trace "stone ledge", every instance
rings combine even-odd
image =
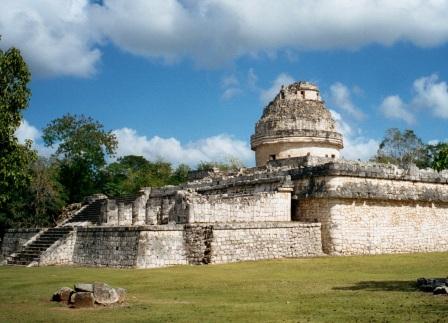
[[[385,179],[405,181],[446,184],[448,183],[448,171],[439,172],[432,170],[420,170],[414,166],[407,169],[400,168],[394,165],[374,163],[366,163],[346,161],[344,160],[330,161],[323,159],[324,164],[307,166],[307,165],[300,167],[300,164],[295,164],[296,168],[291,168],[289,172],[291,176],[292,180],[296,180],[308,177],[334,176],[357,177],[380,179]],[[307,159],[303,159],[303,163],[307,163]],[[300,162],[300,160],[295,160],[296,163]]]
[[[296,228],[321,227],[320,223],[297,222],[291,221],[285,222],[258,222],[260,223],[252,222],[246,222],[224,223],[217,223],[209,222],[190,224],[186,225],[186,227],[190,227],[213,226],[213,230],[228,230],[251,229],[265,229],[288,228]]]
[[[36,232],[37,233],[46,228],[17,228],[15,229],[9,229],[5,230],[5,233],[32,233]]]

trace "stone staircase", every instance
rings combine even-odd
[[[66,226],[69,224],[73,223],[86,222],[90,222],[94,225],[98,225],[101,223],[100,218],[101,205],[103,200],[97,200],[92,203],[88,205],[66,222],[63,224]]]
[[[86,206],[67,221],[56,227],[48,229],[42,233],[33,241],[26,245],[23,249],[7,259],[7,264],[14,265],[29,265],[33,262],[39,262],[41,254],[58,241],[66,237],[69,233],[73,231],[73,227],[78,223],[82,223],[89,222],[93,225],[100,225],[100,212],[102,200],[97,200]]]
[[[45,231],[37,237],[38,238],[27,245],[19,252],[12,256],[7,259],[7,264],[14,265],[28,265],[34,262],[38,262],[41,254],[57,241],[63,238],[73,231],[73,227],[68,226],[66,227],[60,227],[50,228]]]

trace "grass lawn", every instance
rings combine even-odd
[[[17,267],[0,267],[0,322],[28,321],[33,322],[114,322],[118,321],[165,322],[227,322],[231,321],[252,322],[352,322],[448,322],[448,296],[436,296],[416,291],[413,284],[417,277],[446,277],[448,273],[448,253],[419,254],[292,259],[205,266],[181,266],[161,269],[137,270],[98,268],[58,267],[25,268]],[[71,287],[76,282],[87,282],[104,281],[115,287],[122,287],[128,289],[128,304],[122,307],[86,309],[70,309],[49,300],[53,292],[63,286]]]

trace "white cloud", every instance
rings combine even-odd
[[[381,112],[388,118],[405,120],[404,121],[409,124],[414,124],[416,121],[414,115],[407,110],[407,105],[403,102],[399,96],[393,95],[394,96],[389,96],[384,99],[380,106]]]
[[[229,100],[239,95],[243,92],[241,88],[240,87],[240,83],[236,76],[232,74],[224,77],[221,82],[221,86],[223,89],[222,99],[225,100]]]
[[[105,42],[110,42],[127,52],[153,59],[160,59],[170,62],[185,58],[191,58],[200,66],[216,66],[245,55],[256,57],[261,54],[274,58],[279,50],[288,55],[304,50],[355,49],[372,43],[388,46],[401,41],[406,41],[421,47],[442,45],[448,41],[447,1],[371,0],[318,0],[314,1],[300,0],[208,0],[204,1],[182,0],[135,0],[131,1],[113,0],[104,0],[102,6],[87,0],[3,0],[0,15],[0,32],[3,36],[2,49],[13,45],[20,48],[35,72],[49,74],[87,76],[93,73],[101,54],[99,48]]]
[[[357,107],[353,103],[351,99],[351,94],[349,89],[343,83],[338,82],[330,85],[331,100],[334,104],[338,108],[343,110],[359,120],[363,119],[365,116],[363,112]]]
[[[448,84],[444,81],[439,81],[438,75],[432,73],[432,75],[420,78],[414,81],[413,87],[415,92],[415,96],[411,103],[417,107],[425,108],[431,110],[435,116],[444,118],[448,118]]]
[[[334,110],[330,110],[331,113],[336,122],[337,128],[339,132],[343,135],[344,143],[344,147],[341,153],[342,157],[349,160],[368,160],[375,155],[377,151],[379,146],[379,142],[375,139],[370,138],[366,138],[362,136],[360,130],[355,130],[347,123],[343,120],[341,115]]]
[[[159,158],[166,160],[174,164],[186,163],[192,166],[196,166],[200,161],[225,161],[230,157],[235,157],[249,165],[253,164],[253,153],[250,149],[249,145],[245,142],[223,134],[198,140],[184,145],[178,140],[174,138],[163,138],[156,136],[149,138],[143,135],[139,135],[134,129],[126,128],[122,128],[114,131],[119,143],[117,156],[122,156],[131,154],[143,156],[149,160],[155,160]]]
[[[257,88],[258,77],[253,68],[251,68],[248,70],[247,77],[247,82],[249,89],[253,91],[258,89]]]
[[[29,0],[6,0],[2,2],[0,13],[0,33],[2,37],[0,48],[18,47],[30,66],[33,74],[44,75],[62,75],[89,76],[95,72],[95,66],[101,56],[99,49],[95,48],[95,32],[90,26],[91,22],[88,14],[89,0],[43,0],[39,1]]]
[[[386,97],[380,106],[380,109],[385,116],[389,118],[396,118],[404,120],[409,124],[415,123],[415,117],[409,110],[410,108],[417,109],[426,109],[432,111],[434,116],[448,119],[448,84],[444,81],[440,81],[436,73],[416,79],[413,83],[413,96],[409,102],[405,102],[397,95]]]
[[[287,85],[294,82],[295,81],[293,77],[285,73],[280,73],[277,77],[272,83],[271,87],[267,89],[263,90],[262,89],[260,95],[260,99],[264,105],[265,104],[266,104],[272,100],[273,100],[280,90],[282,85]]]
[[[34,142],[35,142],[38,138],[39,140],[41,135],[39,130],[30,124],[29,124],[27,120],[22,120],[21,124],[20,125],[17,129],[15,133],[16,136],[18,140],[21,144],[25,143],[26,140],[30,140]]]
[[[20,125],[17,129],[15,133],[19,143],[23,144],[27,140],[32,140],[32,148],[36,150],[40,156],[48,157],[51,156],[55,151],[58,147],[45,147],[45,146],[42,140],[42,135],[41,131],[29,123],[27,120],[23,119]]]
[[[229,88],[225,89],[222,95],[222,99],[225,100],[229,100],[241,94],[242,92],[243,91],[239,88],[233,87],[231,88]]]

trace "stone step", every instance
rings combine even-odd
[[[7,261],[8,264],[21,265],[27,265],[34,261],[39,261],[40,255],[52,245],[59,240],[67,236],[74,229],[71,227],[57,227],[55,228],[51,228],[42,233],[37,239],[28,245],[21,251],[13,257]]]

